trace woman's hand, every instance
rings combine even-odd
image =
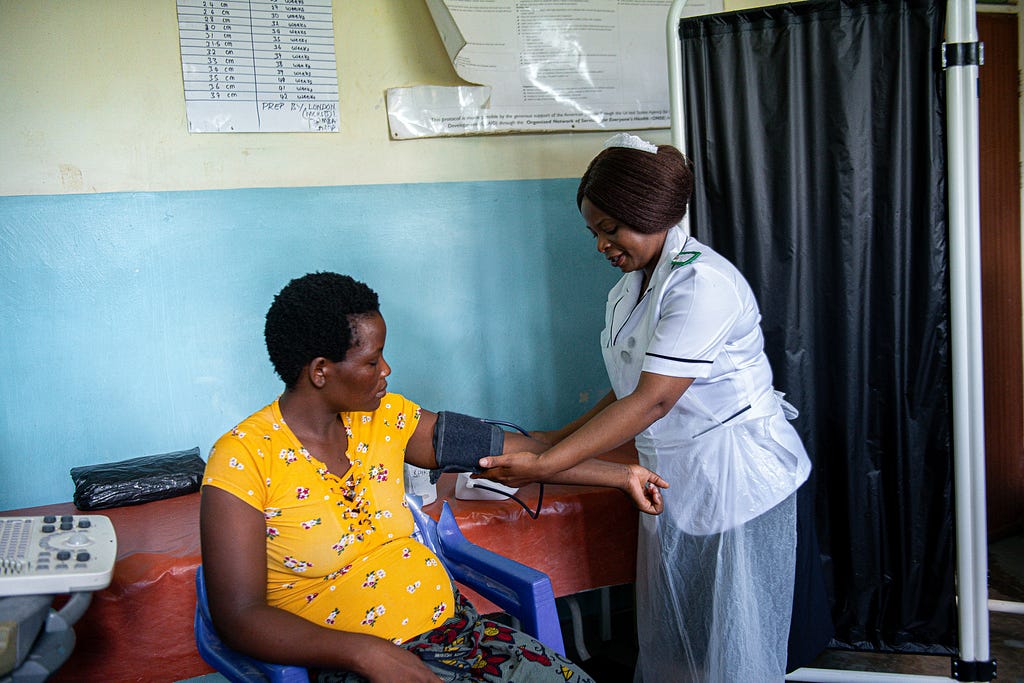
[[[543,458],[539,454],[528,452],[518,452],[486,457],[478,461],[479,466],[485,470],[479,476],[511,487],[518,488],[543,479],[548,475],[544,468]]]
[[[649,514],[658,515],[664,510],[664,503],[660,489],[669,488],[669,483],[657,474],[640,465],[631,464],[626,466],[627,477],[622,489],[633,501],[636,507],[641,511]]]
[[[369,683],[387,683],[391,681],[398,681],[414,683],[438,683],[439,677],[429,669],[417,655],[410,651],[395,645],[388,641],[381,641],[379,646],[375,644],[366,654],[365,662],[366,666],[361,666],[359,673],[366,678]]]

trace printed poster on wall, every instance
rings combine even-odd
[[[671,0],[427,0],[432,18],[458,76],[472,85],[458,86],[418,86],[388,89],[386,98],[391,138],[401,139],[494,133],[666,128],[670,126],[667,65],[666,26]],[[684,17],[723,11],[723,0],[693,0],[687,4]]]
[[[177,0],[180,46],[189,132],[339,132],[338,88],[331,0],[258,1],[254,0]]]

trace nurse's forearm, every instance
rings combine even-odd
[[[586,460],[606,453],[629,441],[665,414],[646,410],[627,397],[609,405],[596,416],[567,437],[543,453],[541,459],[545,471],[551,473],[562,472],[579,464]]]
[[[553,444],[560,442],[580,428],[617,399],[613,391],[609,391],[606,395],[599,400],[595,405],[584,414],[561,428],[546,433],[550,435],[550,443]]]
[[[668,413],[692,382],[692,378],[677,378],[643,373],[637,388],[632,394],[612,402],[585,424],[541,455],[542,467],[547,476],[568,469],[590,458],[606,453],[630,440]]]

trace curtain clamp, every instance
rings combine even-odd
[[[986,661],[967,661],[960,659],[951,660],[951,674],[952,678],[958,681],[967,681],[986,682],[993,681],[997,676],[997,662],[993,659]]]
[[[941,61],[942,69],[959,66],[980,66],[984,64],[984,42],[972,42],[970,43],[943,43],[941,47]]]

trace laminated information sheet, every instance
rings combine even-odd
[[[392,139],[492,133],[663,128],[669,127],[666,25],[671,0],[427,0],[429,10],[458,76],[471,85],[392,88],[387,91],[387,108]],[[685,17],[722,11],[722,0],[695,0],[687,5]]]
[[[339,131],[338,110],[338,87],[331,0],[177,0],[177,6],[187,120],[190,132],[335,132]]]

